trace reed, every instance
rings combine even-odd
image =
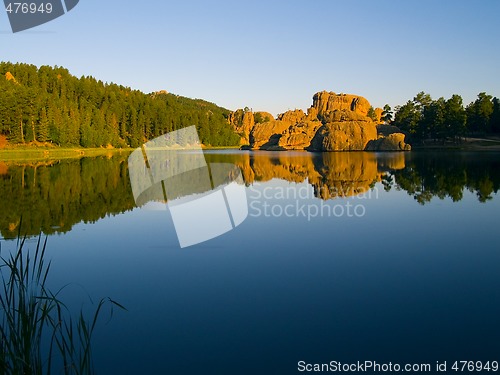
[[[58,297],[62,289],[54,293],[46,287],[52,263],[45,260],[47,240],[39,236],[35,252],[26,251],[26,239],[18,238],[16,250],[4,258],[0,251],[0,342],[0,374],[7,374],[77,374],[91,374],[95,373],[92,358],[91,341],[96,325],[105,305],[109,304],[112,312],[114,307],[126,310],[123,306],[109,298],[101,299],[89,320],[81,310],[76,320],[64,303]]]

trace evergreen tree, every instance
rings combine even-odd
[[[500,133],[500,101],[499,99],[495,97],[492,101],[493,105],[493,111],[490,118],[490,128],[492,132],[496,133]]]
[[[393,113],[391,107],[387,104],[386,104],[383,109],[381,120],[385,122],[386,124],[390,124],[392,121],[393,117]]]
[[[484,92],[478,94],[478,98],[472,103],[467,107],[467,127],[470,132],[477,133],[485,133],[490,131],[490,118],[493,112],[494,106],[492,101],[492,97]]]
[[[214,104],[198,99],[194,100],[171,94],[161,93],[148,95],[136,90],[114,84],[106,84],[91,77],[75,78],[65,68],[44,66],[38,68],[32,65],[3,62],[0,65],[0,134],[7,135],[12,143],[22,143],[37,140],[43,142],[50,140],[57,145],[93,147],[103,147],[109,144],[118,147],[128,146],[137,147],[147,140],[186,126],[197,125],[203,144],[222,145],[237,145],[239,140],[228,121],[229,111]]]
[[[445,134],[445,107],[446,103],[443,97],[438,99],[439,100],[431,101],[424,105],[422,105],[422,109],[423,113],[419,125],[419,132],[420,138],[424,139],[430,137],[435,139],[439,139],[444,138]]]
[[[463,100],[461,96],[457,95],[453,95],[451,98],[446,101],[445,108],[445,135],[454,138],[464,136],[466,131],[466,118],[467,118],[465,110],[463,106]]]
[[[369,111],[368,109],[367,117],[368,117],[374,121],[375,123],[378,119],[377,118],[377,116],[373,107],[374,106],[370,106]]]
[[[37,134],[37,137],[40,142],[45,142],[49,141],[49,123],[46,108],[42,106],[40,113],[40,117]]]

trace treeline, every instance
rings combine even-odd
[[[500,134],[500,100],[485,93],[480,93],[475,101],[464,107],[462,96],[454,95],[448,99],[440,98],[434,101],[428,93],[420,92],[414,98],[403,105],[395,107],[394,120],[389,108],[384,108],[384,114],[391,124],[396,126],[410,135],[413,140],[420,141],[430,139],[441,140],[448,139],[459,141],[461,137],[471,135]]]
[[[202,144],[214,146],[238,145],[239,139],[228,122],[229,111],[214,104],[201,100],[187,98],[163,92],[148,94],[119,85],[104,83],[90,76],[78,78],[71,75],[66,68],[43,66],[39,68],[33,65],[0,62],[0,135],[5,135],[12,144],[23,144],[33,142],[49,142],[61,146],[102,147],[137,147],[146,141],[171,131],[196,124]]]

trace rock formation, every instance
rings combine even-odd
[[[378,135],[378,139],[370,141],[367,145],[366,148],[367,151],[411,151],[411,146],[405,143],[405,134],[402,133],[400,129],[394,126],[384,125],[377,125]]]
[[[321,151],[408,150],[409,146],[404,143],[404,135],[391,135],[390,139],[384,139],[390,135],[377,134],[376,124],[380,124],[383,110],[379,108],[375,109],[376,122],[367,116],[371,107],[370,103],[363,97],[355,95],[322,91],[313,95],[313,103],[306,113],[298,108],[278,115],[276,120],[269,113],[261,112],[253,113],[249,111],[237,110],[230,115],[229,121],[242,138],[242,144],[249,144],[250,149],[271,150],[300,150]]]
[[[255,112],[254,115],[255,123],[260,123],[270,121],[274,119],[274,116],[270,113],[262,111],[258,111],[260,112]]]
[[[369,141],[377,139],[377,133],[374,122],[366,116],[371,104],[364,98],[359,96],[343,94],[338,95],[331,92],[321,92],[314,95],[313,102],[306,115],[301,109],[291,110],[279,115],[276,120],[269,121],[254,125],[250,132],[249,141],[252,149],[281,150],[341,151],[346,150],[363,150]]]
[[[365,124],[359,121],[347,121],[343,122],[328,123],[322,126],[314,136],[308,149],[312,151],[360,151],[364,150],[369,142],[375,140],[377,135],[375,126],[371,123]]]
[[[236,110],[238,111],[232,112],[229,116],[229,123],[233,126],[235,130],[241,137],[240,145],[249,145],[249,137],[251,129],[254,127],[255,123],[254,115],[252,111],[241,109]]]
[[[308,148],[311,144],[311,140],[322,125],[322,123],[318,121],[309,121],[305,122],[299,123],[298,124],[289,126],[281,135],[278,141],[278,145],[279,149],[291,150],[303,150]]]
[[[377,121],[376,119],[377,124],[379,124],[383,123],[382,119],[382,115],[384,111],[382,108],[375,108],[375,113],[376,117]]]
[[[14,76],[9,72],[6,72],[5,77],[7,81],[11,81],[17,84],[18,83]]]
[[[318,115],[321,116],[332,112],[336,110],[345,110],[357,113],[363,116],[367,116],[371,104],[364,98],[360,96],[347,94],[338,94],[331,92],[321,91],[323,92],[316,93],[313,97],[313,103],[312,107],[318,111]]]

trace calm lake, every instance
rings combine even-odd
[[[76,311],[88,308],[102,297],[110,297],[124,305],[129,311],[116,310],[109,321],[106,314],[96,329],[93,344],[96,372],[103,374],[296,374],[299,362],[311,363],[374,361],[381,363],[427,363],[463,361],[500,361],[500,196],[500,152],[324,153],[290,152],[250,152],[228,150],[204,152],[213,176],[216,164],[233,165],[242,176],[238,185],[245,191],[247,216],[231,230],[208,241],[181,248],[172,209],[160,199],[137,207],[131,185],[127,155],[46,162],[0,162],[0,226],[3,249],[13,249],[22,218],[21,233],[30,236],[29,247],[34,249],[39,232],[48,234],[48,258],[53,260],[49,283],[54,291],[66,285],[61,298]],[[194,233],[219,226],[218,218],[183,229]],[[212,188],[217,188],[216,178],[211,176]]]

